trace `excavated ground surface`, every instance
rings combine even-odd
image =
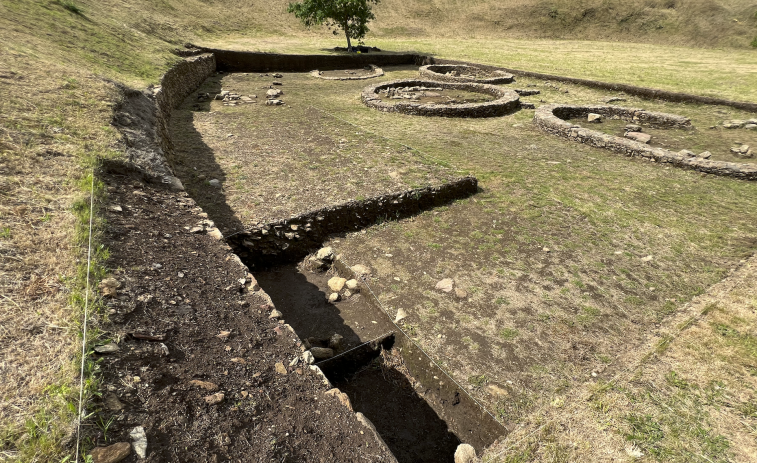
[[[378,446],[371,432],[358,422],[354,414],[334,397],[323,394],[327,388],[306,366],[291,363],[301,352],[293,336],[282,324],[268,318],[269,310],[254,293],[241,294],[238,280],[246,274],[220,242],[204,234],[189,234],[186,229],[201,220],[193,202],[184,195],[157,190],[130,178],[106,176],[110,206],[120,206],[122,211],[107,212],[108,227],[103,242],[112,251],[109,264],[121,285],[116,298],[107,300],[112,323],[104,334],[119,343],[120,352],[102,356],[103,398],[99,430],[93,429],[90,437],[99,445],[128,441],[131,428],[143,425],[148,435],[148,458],[140,461],[201,461],[212,462],[387,461],[390,457],[383,447]],[[208,405],[203,397],[221,391],[225,398],[217,405]],[[193,379],[214,383],[219,389],[211,391],[190,384]],[[162,343],[136,339],[133,334],[159,336]],[[126,462],[138,461],[133,452]],[[286,370],[277,372],[277,363]]]
[[[482,191],[477,196],[398,222],[386,222],[330,243],[349,265],[364,264],[372,268],[371,286],[393,316],[400,308],[408,312],[402,326],[437,362],[506,424],[516,423],[533,407],[558,403],[563,395],[584,393],[622,367],[624,357],[641,349],[689,299],[722,278],[726,271],[757,249],[757,184],[668,167],[569,142],[542,132],[532,125],[532,110],[484,120],[424,118],[374,111],[360,104],[359,95],[365,82],[324,82],[304,74],[284,74],[284,107],[266,107],[256,104],[186,112],[185,126],[192,116],[203,137],[220,141],[201,158],[210,162],[194,163],[186,156],[183,179],[214,219],[226,215],[245,223],[257,221],[254,197],[270,198],[264,210],[295,210],[289,197],[299,175],[306,179],[301,194],[319,207],[330,203],[319,190],[304,192],[319,179],[338,179],[327,187],[348,195],[363,195],[355,183],[358,164],[337,177],[307,177],[303,168],[288,182],[261,181],[251,169],[267,151],[267,134],[287,133],[290,152],[309,151],[318,137],[346,136],[353,154],[376,157],[379,172],[418,152],[458,169],[451,172],[476,174]],[[519,77],[510,87],[540,90],[542,94],[523,98],[537,105],[545,103],[598,104],[615,97],[624,99],[614,104],[688,116],[701,134],[720,133],[723,120],[748,119],[753,115],[729,108],[651,101],[611,92]],[[222,146],[220,134],[241,134],[247,117],[257,121],[250,129],[260,147],[237,157],[231,145]],[[226,189],[221,193],[192,179],[193,168],[212,164],[224,178]],[[388,69],[384,80],[417,77],[417,68]],[[452,278],[459,294],[434,289],[443,278]],[[217,86],[225,88],[245,76],[224,76]],[[707,137],[701,150],[712,149],[717,140]],[[212,117],[226,125],[211,126]],[[261,87],[270,83],[256,75]],[[196,104],[188,100],[185,112]]]
[[[175,170],[190,194],[208,212],[225,235],[256,223],[282,219],[326,206],[424,186],[441,184],[460,176],[404,147],[362,131],[310,105],[309,95],[324,88],[335,90],[352,82],[314,80],[306,73],[284,73],[281,79],[259,74],[214,75],[173,114],[172,133],[176,149]],[[253,102],[228,107],[216,100],[198,103],[196,93],[219,93],[221,88],[245,95],[257,95]],[[265,96],[269,87],[282,90],[283,106],[264,106]],[[220,188],[208,184],[212,179],[220,180]],[[272,86],[273,81],[282,82],[282,86]],[[365,83],[357,80],[361,88]]]

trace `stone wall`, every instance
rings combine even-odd
[[[519,96],[515,91],[485,84],[436,82],[427,80],[396,80],[378,84],[365,88],[361,95],[363,103],[372,108],[386,112],[396,112],[406,114],[424,116],[455,117],[475,118],[500,116],[512,113],[521,107]],[[482,103],[472,103],[448,105],[436,104],[398,103],[394,104],[384,102],[376,95],[382,90],[401,87],[416,87],[418,86],[469,91],[483,93],[494,96],[495,100]]]
[[[371,64],[379,66],[419,65],[424,57],[414,54],[396,54],[374,53],[322,55],[293,55],[269,53],[233,51],[203,48],[202,50],[215,55],[218,69],[227,72],[267,72],[271,71],[292,72],[309,72],[315,69],[326,70],[361,68]]]
[[[458,64],[475,66],[483,69],[504,71],[516,75],[583,85],[589,87],[621,92],[650,99],[659,99],[676,102],[692,103],[727,106],[751,112],[757,112],[757,103],[736,101],[657,89],[617,83],[611,83],[587,79],[575,78],[494,66],[484,65],[454,60],[439,59],[431,57],[423,57],[422,64]]]
[[[495,76],[486,78],[478,78],[450,75],[446,74],[455,71],[461,72],[478,70],[485,70],[479,67],[467,65],[446,65],[440,64],[438,65],[427,65],[420,67],[419,72],[421,77],[431,79],[437,81],[461,83],[478,83],[495,85],[500,84],[507,84],[511,83],[515,80],[513,75],[500,70],[487,70]]]
[[[313,70],[310,74],[314,77],[325,80],[341,81],[354,80],[365,80],[377,77],[380,77],[384,75],[384,70],[372,64],[369,66],[372,72],[370,75],[337,77],[335,76],[322,76],[319,70]]]
[[[584,116],[590,112],[610,117],[617,116],[630,122],[648,123],[660,127],[689,127],[691,122],[686,118],[671,114],[651,112],[635,109],[610,106],[580,106],[551,104],[539,107],[535,112],[534,123],[542,130],[568,139],[617,152],[629,156],[635,156],[659,162],[712,174],[748,180],[757,180],[757,164],[739,163],[709,160],[647,145],[639,142],[581,127],[563,119]]]
[[[259,224],[248,231],[226,237],[227,241],[248,263],[263,266],[298,260],[320,247],[329,235],[357,230],[373,225],[381,220],[393,220],[418,214],[422,211],[473,195],[478,191],[477,180],[470,176],[438,186],[421,188],[376,197],[360,201],[353,201],[313,211],[286,219],[266,224]]]

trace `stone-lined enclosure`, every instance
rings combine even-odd
[[[512,113],[521,107],[518,93],[513,90],[505,89],[493,85],[470,83],[454,83],[423,80],[404,79],[386,82],[365,88],[361,95],[362,102],[369,107],[385,112],[394,112],[412,115],[428,116],[472,118],[493,117],[500,116]],[[493,96],[496,100],[480,103],[450,104],[385,103],[378,96],[379,92],[389,89],[404,87],[436,87],[448,90],[459,90],[487,94]]]
[[[343,81],[348,80],[365,80],[373,78],[380,77],[384,75],[384,70],[372,64],[365,68],[370,68],[371,74],[365,75],[352,76],[352,75],[336,77],[337,76],[326,76],[322,75],[322,71],[318,70],[314,70],[309,74],[312,76],[320,79],[327,80]]]
[[[586,117],[590,112],[610,118],[618,118],[630,122],[663,128],[683,128],[691,126],[689,119],[678,115],[605,105],[597,106],[569,105],[552,104],[539,107],[535,112],[534,121],[537,127],[549,133],[590,145],[611,150],[629,156],[636,156],[659,162],[712,174],[750,180],[757,180],[757,164],[739,163],[720,161],[713,161],[682,152],[675,152],[661,148],[649,146],[643,143],[581,127],[565,120],[580,117]]]
[[[467,65],[446,65],[442,64],[434,65],[424,65],[419,68],[419,73],[422,78],[428,78],[435,81],[457,83],[475,83],[496,85],[499,84],[508,84],[514,82],[514,76],[504,71],[498,70],[485,70],[478,67]],[[476,73],[483,72],[491,75],[491,77],[484,77],[480,78],[475,76],[466,75],[466,73]]]

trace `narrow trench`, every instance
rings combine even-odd
[[[315,346],[325,346],[335,333],[343,337],[342,343],[332,359],[316,361],[333,385],[347,394],[355,411],[360,412],[370,419],[385,442],[400,463],[421,462],[453,462],[455,449],[462,442],[471,444],[479,451],[507,431],[470,401],[460,400],[458,393],[454,393],[453,400],[444,400],[441,394],[430,394],[409,371],[402,355],[402,336],[388,317],[373,304],[370,296],[359,292],[334,303],[327,300],[329,293],[328,280],[335,275],[331,272],[319,273],[308,270],[302,265],[291,264],[258,271],[255,275],[260,285],[269,295],[300,338]],[[443,374],[438,368],[425,376],[440,378]],[[451,419],[446,420],[440,414]]]

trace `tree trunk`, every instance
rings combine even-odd
[[[345,25],[343,26],[347,40],[347,44],[348,44],[347,50],[348,52],[352,52],[353,51],[349,34],[349,31],[347,25]]]

